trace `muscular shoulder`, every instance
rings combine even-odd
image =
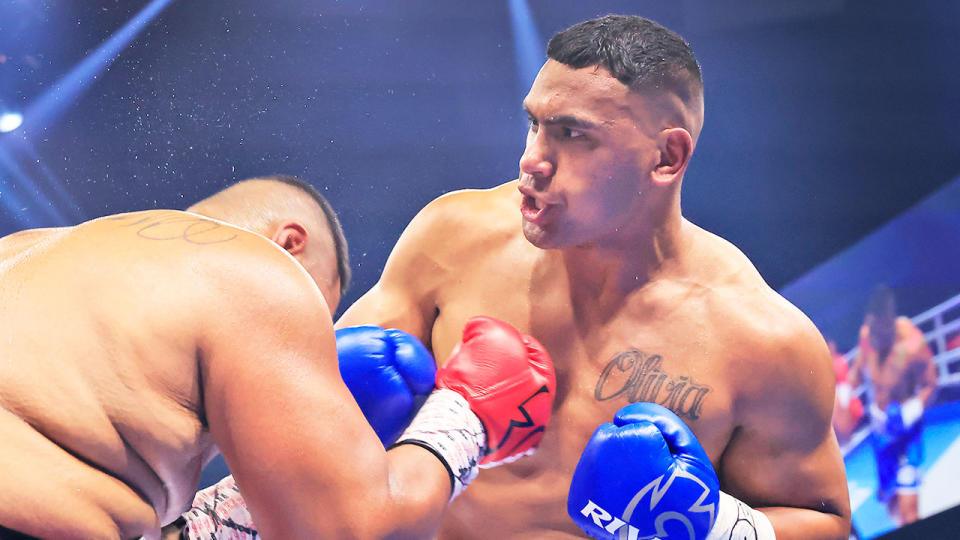
[[[277,315],[294,312],[315,311],[329,314],[319,289],[306,271],[296,260],[268,238],[239,229],[235,229],[235,239],[215,252],[211,251],[196,261],[197,267],[203,269],[204,281],[210,287],[209,294],[200,297],[216,306],[215,317],[222,318],[228,313],[233,317],[242,317],[255,320],[260,320],[259,324],[269,325],[278,319]]]
[[[52,228],[29,229],[16,232],[0,238],[0,261],[4,261],[17,256],[36,247],[49,242],[65,234],[70,230],[67,226],[66,227]]]
[[[520,235],[519,212],[517,208],[515,181],[494,188],[482,190],[471,189],[452,192],[433,200],[417,214],[402,234],[392,253],[385,269],[385,274],[403,274],[403,278],[411,287],[424,280],[433,283],[451,269],[465,266],[481,257],[489,256],[498,248]],[[422,288],[429,288],[428,284],[422,284]]]
[[[742,409],[755,412],[777,414],[804,412],[817,418],[817,422],[829,416],[832,404],[834,381],[831,358],[826,344],[819,331],[806,315],[769,286],[743,253],[731,244],[715,236],[706,241],[712,242],[717,261],[714,267],[722,269],[713,285],[711,318],[722,326],[722,334],[728,345],[730,376],[737,381]]]
[[[144,290],[143,301],[164,304],[174,312],[187,311],[194,315],[189,319],[204,321],[204,327],[214,325],[215,321],[253,316],[277,302],[314,301],[320,294],[306,272],[293,257],[267,238],[227,223],[180,211],[163,210],[129,213],[98,219],[75,228],[69,249],[78,252],[90,247],[110,246],[109,258],[129,276],[124,283],[132,287],[147,280],[154,285]]]
[[[518,194],[515,181],[488,189],[472,189],[460,190],[446,194],[432,201],[415,217],[408,228],[408,232],[429,235],[431,245],[437,245],[438,237],[455,235],[457,243],[480,241],[498,237],[516,236],[519,226]]]
[[[897,335],[898,339],[906,341],[912,344],[917,344],[924,341],[923,332],[908,318],[904,316],[898,316],[895,321]]]
[[[898,346],[902,348],[905,354],[916,359],[922,359],[932,356],[932,352],[922,331],[908,318],[904,316],[901,316],[896,318],[896,326]]]
[[[212,395],[221,397],[221,391],[230,384],[230,377],[244,377],[277,367],[284,362],[292,351],[314,351],[317,340],[332,333],[332,318],[321,292],[313,280],[296,259],[266,237],[243,230],[230,227],[222,237],[231,240],[208,246],[216,248],[195,251],[185,262],[193,267],[190,271],[195,283],[191,296],[195,307],[189,318],[195,323],[196,351],[206,377],[203,382],[208,406]],[[323,359],[335,359],[336,355],[327,351]]]

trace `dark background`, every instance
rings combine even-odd
[[[0,235],[28,227],[73,223],[104,214],[155,207],[181,208],[238,179],[268,173],[299,174],[322,190],[340,212],[352,249],[355,284],[344,306],[373,284],[398,234],[418,209],[440,194],[463,187],[489,187],[515,178],[524,135],[520,103],[528,78],[518,66],[512,19],[526,5],[539,32],[537,58],[548,36],[576,22],[609,12],[631,12],[651,17],[687,37],[702,64],[706,90],[706,124],[684,185],[684,209],[689,218],[740,246],[774,287],[781,287],[870,232],[960,173],[960,2],[930,2],[817,0],[771,1],[486,1],[178,0],[171,3],[75,100],[64,98],[65,112],[49,124],[0,135]],[[144,0],[7,0],[0,3],[0,108],[24,110],[149,3]]]

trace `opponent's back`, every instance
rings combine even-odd
[[[173,519],[192,497],[203,462],[212,447],[202,415],[202,392],[198,379],[198,341],[205,322],[224,306],[222,259],[236,260],[237,243],[268,243],[266,239],[195,215],[172,211],[150,211],[106,217],[66,229],[57,229],[23,243],[23,237],[0,239],[0,360],[0,525],[44,537],[71,538],[133,537]]]

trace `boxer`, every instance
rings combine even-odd
[[[470,483],[483,460],[509,459],[528,450],[511,422],[521,410],[530,413],[531,424],[542,430],[549,415],[555,380],[549,358],[537,342],[499,321],[478,318],[465,326],[462,342],[437,375],[437,384],[396,447],[386,452],[339,375],[331,316],[345,281],[346,247],[334,218],[306,184],[290,179],[259,179],[235,185],[198,206],[225,219],[232,211],[239,227],[192,213],[164,210],[112,215],[67,228],[15,235],[0,240],[0,328],[0,440],[0,538],[160,538],[161,528],[189,508],[202,465],[219,448],[246,493],[246,509],[267,538],[424,536],[432,534],[447,503]]]
[[[896,300],[892,290],[885,286],[878,286],[870,297],[859,336],[859,349],[852,362],[848,375],[851,386],[856,387],[865,381],[871,400],[868,408],[871,428],[874,434],[871,438],[878,476],[878,499],[885,504],[892,519],[901,526],[919,519],[919,490],[921,483],[920,467],[923,457],[923,412],[936,397],[937,373],[932,352],[920,330],[908,318],[896,315]]]
[[[459,340],[460,327],[478,312],[501,319],[536,337],[550,350],[558,369],[554,420],[534,456],[488,471],[452,504],[442,523],[439,538],[579,538],[586,532],[601,538],[630,538],[659,533],[658,524],[674,538],[727,538],[746,529],[761,539],[847,539],[851,514],[842,458],[831,424],[835,377],[826,343],[809,319],[768,286],[744,254],[728,242],[691,223],[681,212],[681,185],[703,125],[704,105],[700,68],[688,44],[674,32],[642,17],[611,15],[577,24],[550,39],[546,61],[523,102],[530,121],[518,179],[492,189],[460,191],[442,196],[422,209],[401,235],[377,284],[346,311],[336,328],[366,325],[402,330],[419,339],[441,364]],[[660,404],[663,409],[622,409],[633,402]]]

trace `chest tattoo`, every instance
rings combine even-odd
[[[669,374],[662,369],[663,357],[658,354],[648,354],[635,349],[630,349],[616,354],[604,367],[597,382],[594,392],[595,399],[602,402],[622,396],[630,402],[646,402],[657,403],[664,406],[683,418],[695,420],[700,417],[704,400],[712,388],[687,376]]]

